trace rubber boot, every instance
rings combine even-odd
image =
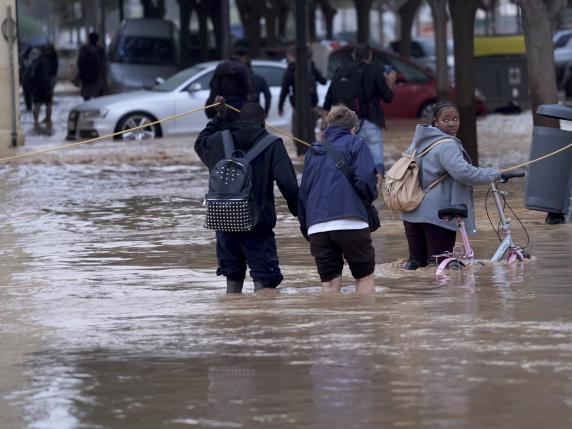
[[[407,270],[416,270],[421,267],[426,267],[427,265],[427,261],[422,262],[415,259],[409,259],[405,265],[404,264],[404,269]]]
[[[227,279],[227,288],[226,293],[229,294],[235,294],[242,293],[243,285],[244,281],[238,281]]]

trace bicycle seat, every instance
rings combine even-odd
[[[457,217],[466,218],[468,214],[468,210],[466,204],[461,204],[459,205],[455,205],[451,206],[438,210],[438,217],[441,219],[446,219],[450,220]]]

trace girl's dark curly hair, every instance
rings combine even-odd
[[[436,120],[437,120],[440,113],[444,108],[451,107],[458,111],[458,108],[456,104],[448,100],[441,100],[434,105],[433,112],[432,126],[435,126]]]

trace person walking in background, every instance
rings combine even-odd
[[[235,47],[233,56],[228,60],[221,62],[216,68],[210,83],[210,94],[206,101],[205,105],[210,105],[214,104],[215,97],[220,96],[224,98],[227,104],[237,109],[241,109],[243,104],[247,102],[252,94],[251,72],[248,67],[248,50],[244,45]],[[213,107],[204,111],[209,119],[214,118],[217,112]],[[227,112],[228,119],[238,119],[238,114],[233,111]]]
[[[325,141],[314,143],[306,154],[298,201],[298,215],[302,233],[310,242],[310,251],[315,260],[322,285],[322,292],[339,292],[341,288],[342,271],[345,258],[356,281],[356,291],[364,293],[374,291],[375,252],[372,241],[365,204],[371,205],[378,196],[376,170],[370,153],[364,139],[353,135],[358,123],[358,117],[354,112],[342,105],[332,107],[327,119],[329,126],[324,132]],[[330,154],[331,149],[341,153],[347,162],[351,175],[351,182]]]
[[[46,54],[49,60],[50,68],[50,79],[51,83],[52,93],[53,95],[57,82],[57,77],[59,66],[59,60],[58,55],[53,44],[48,42],[46,45]]]
[[[46,44],[42,46],[40,56],[36,59],[31,72],[31,82],[33,105],[34,127],[36,131],[40,131],[41,127],[39,119],[41,106],[45,104],[46,110],[45,118],[42,122],[46,124],[47,131],[51,133],[52,127],[52,114],[54,66],[53,59],[54,50],[52,44]]]
[[[33,78],[35,66],[37,65],[37,60],[41,53],[41,49],[35,46],[28,46],[24,51],[22,55],[22,59],[20,63],[21,69],[21,80],[22,88],[26,109],[30,113],[33,108],[33,99],[32,95],[33,89]]]
[[[264,110],[266,114],[266,117],[268,117],[271,105],[272,96],[266,80],[262,75],[255,73],[249,60],[247,65],[251,73],[251,88],[252,92],[249,97],[249,101],[259,103],[262,107],[261,98],[261,94],[264,98]]]
[[[297,129],[296,122],[296,111],[295,107],[296,103],[295,92],[296,56],[296,50],[295,46],[290,46],[287,51],[287,57],[288,65],[286,71],[284,72],[278,104],[278,112],[281,117],[284,113],[284,104],[287,96],[293,109],[292,114],[292,133]],[[313,124],[319,119],[320,115],[318,111],[318,105],[317,82],[323,85],[327,84],[327,80],[317,68],[312,60],[311,65],[311,70],[308,90],[310,94],[310,98],[313,120]],[[306,152],[308,148],[304,145],[296,143],[297,152],[298,156],[303,156]],[[308,54],[311,58],[311,51],[308,51]]]
[[[409,259],[404,268],[408,271],[427,266],[433,256],[452,251],[455,244],[457,227],[454,222],[448,222],[438,217],[438,210],[453,205],[466,205],[468,209],[465,225],[469,234],[476,233],[472,185],[488,184],[501,177],[501,171],[495,168],[479,168],[472,165],[469,157],[456,135],[460,126],[458,109],[453,103],[445,101],[436,104],[431,125],[417,125],[413,141],[406,153],[420,153],[434,145],[428,152],[421,157],[419,163],[422,189],[426,189],[433,183],[444,176],[444,180],[426,193],[420,205],[413,211],[401,214],[409,249]]]
[[[103,95],[106,86],[107,76],[105,53],[104,49],[98,45],[99,37],[97,33],[93,32],[88,35],[88,44],[82,46],[79,52],[77,62],[78,74],[78,78],[81,88],[81,94],[84,100],[88,100]]]
[[[357,113],[360,123],[357,134],[365,139],[372,154],[376,168],[382,178],[385,174],[382,129],[387,128],[380,100],[390,104],[393,99],[393,88],[395,84],[396,75],[395,71],[385,74],[383,68],[372,61],[373,52],[368,44],[359,44],[355,46],[352,56],[354,61],[337,69],[325,98],[323,115],[324,120],[332,106],[339,103],[344,104]]]
[[[284,197],[293,216],[297,216],[298,183],[294,169],[285,147],[279,137],[251,161],[252,175],[252,197],[257,210],[257,221],[252,230],[240,232],[216,231],[217,240],[216,249],[218,264],[217,275],[224,275],[227,280],[227,293],[241,293],[248,265],[256,292],[262,289],[274,289],[282,282],[283,276],[280,270],[275,238],[273,230],[276,224],[276,214],[274,192],[274,181]],[[262,107],[255,103],[246,103],[242,105],[238,121],[227,118],[226,100],[219,96],[212,101],[218,104],[216,108],[217,114],[207,125],[196,140],[194,148],[200,159],[208,168],[210,172],[225,156],[222,131],[228,129],[236,151],[241,151],[246,154],[264,138],[269,135],[264,127],[265,113]]]

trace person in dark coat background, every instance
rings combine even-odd
[[[33,79],[34,69],[37,64],[37,60],[41,53],[41,49],[36,46],[29,46],[24,49],[20,63],[21,73],[21,80],[22,88],[26,109],[30,113],[33,108],[33,99],[32,95],[33,89]]]
[[[323,108],[324,117],[332,106],[342,102],[341,95],[336,93],[338,78],[346,73],[355,76],[360,76],[360,83],[362,91],[357,102],[357,106],[348,106],[357,113],[360,120],[357,134],[365,139],[372,154],[376,168],[381,177],[385,174],[383,134],[381,130],[386,128],[384,113],[379,101],[391,103],[394,96],[393,90],[397,75],[395,71],[389,71],[385,73],[383,68],[373,61],[373,52],[369,44],[359,44],[354,47],[352,55],[353,61],[340,67],[335,73],[334,77],[325,97]]]
[[[252,193],[256,206],[259,210],[259,219],[253,230],[245,232],[216,232],[217,243],[216,248],[218,264],[217,275],[224,275],[227,280],[227,293],[241,293],[246,273],[247,265],[250,269],[250,274],[254,281],[255,291],[277,287],[283,279],[279,266],[278,257],[273,229],[276,223],[276,215],[274,195],[274,181],[286,200],[291,214],[297,217],[298,184],[294,168],[282,140],[273,143],[252,161]],[[233,121],[227,117],[227,111],[224,98],[219,96],[212,101],[219,104],[216,109],[218,113],[207,125],[197,138],[194,148],[201,160],[211,171],[219,161],[224,158],[224,150],[222,140],[222,130],[230,129],[235,149],[246,153],[263,137],[268,134],[264,127],[265,113],[261,106],[255,103],[247,103],[242,106],[238,121]]]
[[[265,78],[253,71],[250,61],[248,61],[248,66],[251,73],[251,88],[252,92],[249,98],[249,101],[258,103],[262,106],[261,100],[260,99],[262,94],[264,97],[264,108],[267,118],[269,113],[271,105],[271,101],[272,97],[268,84]]]
[[[35,60],[36,62],[33,66],[31,81],[33,104],[34,127],[37,131],[41,129],[39,118],[42,104],[46,106],[46,115],[43,121],[46,125],[47,130],[51,132],[52,126],[52,121],[51,117],[54,85],[55,77],[57,73],[57,57],[53,45],[49,44],[42,45],[40,56]],[[54,65],[54,55],[56,57]]]
[[[99,35],[93,32],[88,35],[88,44],[82,46],[79,52],[77,61],[78,73],[78,77],[81,87],[81,94],[84,100],[88,100],[103,95],[106,86],[107,78],[107,67],[105,54],[105,50],[98,45]]]
[[[293,109],[292,118],[292,132],[296,131],[295,89],[296,51],[294,46],[289,46],[287,53],[288,66],[284,74],[278,103],[278,112],[281,117],[284,113],[284,104],[287,96]],[[313,62],[311,62],[311,70],[309,82],[310,101],[311,103],[313,122],[314,123],[319,119],[320,115],[318,111],[318,105],[317,82],[323,85],[327,84],[327,80],[317,68]],[[303,155],[307,150],[306,146],[300,144],[296,144],[297,152],[299,156]],[[311,50],[307,54],[311,56]]]

